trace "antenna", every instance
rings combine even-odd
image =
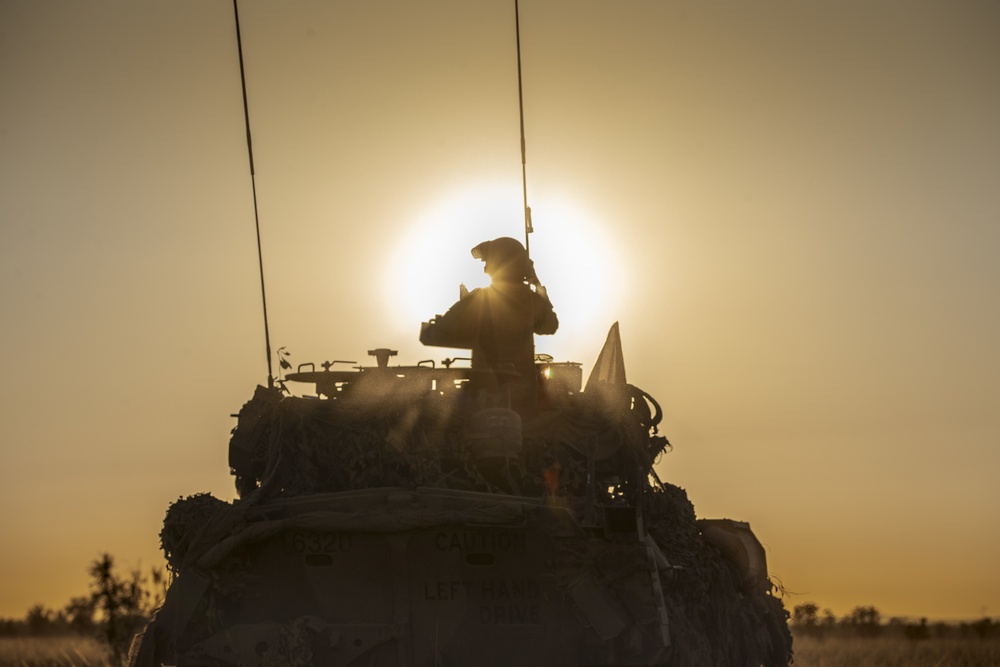
[[[527,199],[526,172],[526,146],[525,137],[521,57],[519,19],[519,9],[518,0],[515,0],[515,24],[517,59],[518,95],[520,126],[520,140],[522,175],[522,184],[524,219],[525,247],[527,253],[530,258],[530,243],[529,236],[533,231],[530,208]]]
[[[263,311],[265,341],[268,376],[268,388],[274,387],[266,301],[259,218],[255,181],[255,173],[246,86],[245,75],[237,0],[233,0],[242,92],[244,113],[251,180],[256,232]]]

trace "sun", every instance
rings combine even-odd
[[[483,263],[471,257],[471,248],[483,241],[507,235],[525,243],[521,191],[515,187],[480,186],[466,188],[447,197],[438,204],[416,217],[392,254],[385,272],[384,292],[388,308],[397,313],[402,326],[412,331],[416,323],[445,312],[460,296],[460,283],[470,289],[487,286],[490,278],[483,273]],[[554,336],[537,337],[538,352],[547,352],[555,346],[558,357],[597,353],[590,349],[602,342],[609,325],[620,317],[624,301],[625,269],[607,224],[602,224],[564,197],[539,197],[537,201],[530,201],[534,231],[529,238],[529,250],[541,283],[546,287],[560,320],[560,331]]]

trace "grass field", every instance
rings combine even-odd
[[[900,637],[868,638],[836,638],[794,637],[794,667],[1000,667],[1000,639],[977,639],[938,638],[916,641]]]
[[[827,638],[801,637],[794,640],[795,656],[794,667],[1000,667],[1000,639],[931,639],[914,641],[903,638]],[[74,637],[58,638],[0,638],[0,665],[15,667],[115,667],[103,647],[93,639]]]
[[[110,660],[110,653],[98,642],[93,638],[72,636],[39,638],[27,637],[0,637],[0,666],[9,667],[115,667]]]

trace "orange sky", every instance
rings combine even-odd
[[[1000,7],[989,1],[704,2],[521,0],[529,196],[535,215],[531,250],[564,326],[538,350],[591,366],[612,321],[620,321],[630,381],[658,397],[674,449],[658,466],[662,478],[686,488],[700,516],[747,519],[768,548],[769,568],[794,595],[787,606],[811,600],[842,615],[858,604],[875,604],[884,614],[958,618],[1000,614],[1000,489],[1000,353]],[[67,2],[6,0],[0,6],[0,349],[6,374],[0,405],[0,616],[21,616],[33,602],[58,607],[85,590],[87,564],[106,549],[128,564],[159,565],[158,530],[167,504],[202,490],[233,498],[226,458],[232,415],[266,377],[253,216],[231,2]],[[292,350],[294,362],[365,358],[372,346],[392,346],[404,365],[441,355],[416,341],[419,322],[450,305],[464,272],[478,270],[467,249],[490,235],[520,235],[520,163],[512,2],[243,2],[241,8],[272,343]]]

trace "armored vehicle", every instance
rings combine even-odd
[[[393,349],[371,349],[375,364],[327,362],[301,365],[295,372],[259,387],[240,411],[228,448],[238,499],[229,503],[204,494],[179,499],[168,508],[161,534],[162,547],[173,578],[162,606],[132,647],[130,662],[135,667],[162,665],[201,666],[457,667],[739,666],[788,665],[792,653],[786,613],[768,578],[764,551],[746,523],[729,520],[698,521],[683,489],[660,480],[653,465],[670,445],[658,431],[662,413],[653,397],[627,382],[617,323],[584,386],[581,364],[535,355],[533,335],[554,333],[559,322],[529,258],[530,209],[524,189],[525,245],[505,236],[474,247],[494,283],[463,295],[447,313],[422,324],[420,340],[427,345],[471,350],[471,357],[392,366]],[[522,184],[526,186],[519,22],[515,1]],[[254,172],[238,13],[234,4],[251,179]],[[261,261],[261,285],[269,369],[271,361]],[[310,388],[293,395],[288,384]]]
[[[229,446],[229,460],[239,498],[230,504],[205,493],[177,500],[168,509],[160,538],[173,579],[161,609],[133,645],[131,665],[223,665],[436,666],[787,665],[792,657],[787,614],[767,575],[764,551],[745,522],[697,519],[683,489],[660,480],[652,465],[671,446],[658,431],[663,412],[652,396],[626,382],[617,323],[584,387],[581,365],[536,355],[531,403],[516,403],[500,383],[483,383],[482,371],[461,358],[392,366],[393,349],[371,349],[374,363],[334,362],[303,364],[271,386],[259,386],[240,412]],[[287,385],[307,388],[294,396]]]

